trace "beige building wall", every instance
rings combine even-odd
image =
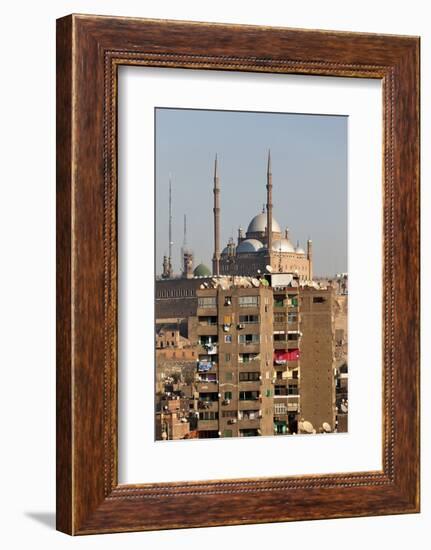
[[[301,367],[300,371],[301,405],[301,418],[312,423],[318,433],[324,422],[328,423],[333,431],[335,427],[336,416],[335,412],[334,331],[334,293],[333,289],[323,290],[318,290],[310,288],[304,288],[301,293],[300,329],[302,334],[301,343]]]

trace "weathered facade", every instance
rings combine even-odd
[[[322,290],[306,287],[301,292],[300,320],[301,342],[301,418],[311,423],[316,431],[320,430],[325,422],[329,425],[332,432],[336,427],[336,412],[335,391],[336,381],[334,338],[335,331],[334,324],[334,289]]]
[[[266,287],[252,288],[232,288],[227,290],[219,289],[198,290],[197,331],[196,337],[199,347],[199,358],[197,366],[196,382],[199,414],[198,432],[200,438],[268,435],[273,435],[272,324],[272,290]]]

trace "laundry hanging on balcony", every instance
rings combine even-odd
[[[290,350],[278,350],[274,352],[274,361],[276,365],[283,365],[287,363],[289,361],[294,361],[298,360],[300,356],[300,352],[299,349],[292,349]]]
[[[206,361],[204,362],[198,362],[198,371],[201,372],[205,372],[211,369],[214,363]]]

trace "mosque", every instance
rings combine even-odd
[[[212,271],[206,266],[202,264],[193,269],[193,253],[184,245],[182,254],[183,268],[182,277],[189,279],[196,277],[223,276],[241,275],[246,276],[255,276],[268,270],[275,272],[296,273],[301,281],[309,281],[313,279],[312,246],[312,240],[307,241],[306,250],[300,247],[298,242],[294,247],[289,237],[288,229],[282,230],[278,222],[273,218],[271,153],[268,153],[266,190],[267,198],[266,207],[251,220],[244,236],[242,227],[238,229],[237,242],[232,237],[222,251],[220,244],[220,180],[218,170],[217,155],[215,160],[213,193],[214,197],[213,217],[214,229],[214,248],[212,262]],[[171,258],[165,256],[163,262],[163,268],[162,279],[168,279],[172,278]]]

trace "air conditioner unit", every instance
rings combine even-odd
[[[231,419],[227,422],[230,424],[235,424],[237,423],[237,419]]]
[[[223,405],[228,405],[230,404],[230,400],[228,399],[227,399],[223,401]]]
[[[245,328],[245,325],[243,324],[239,324],[238,323],[237,328],[240,330]]]

